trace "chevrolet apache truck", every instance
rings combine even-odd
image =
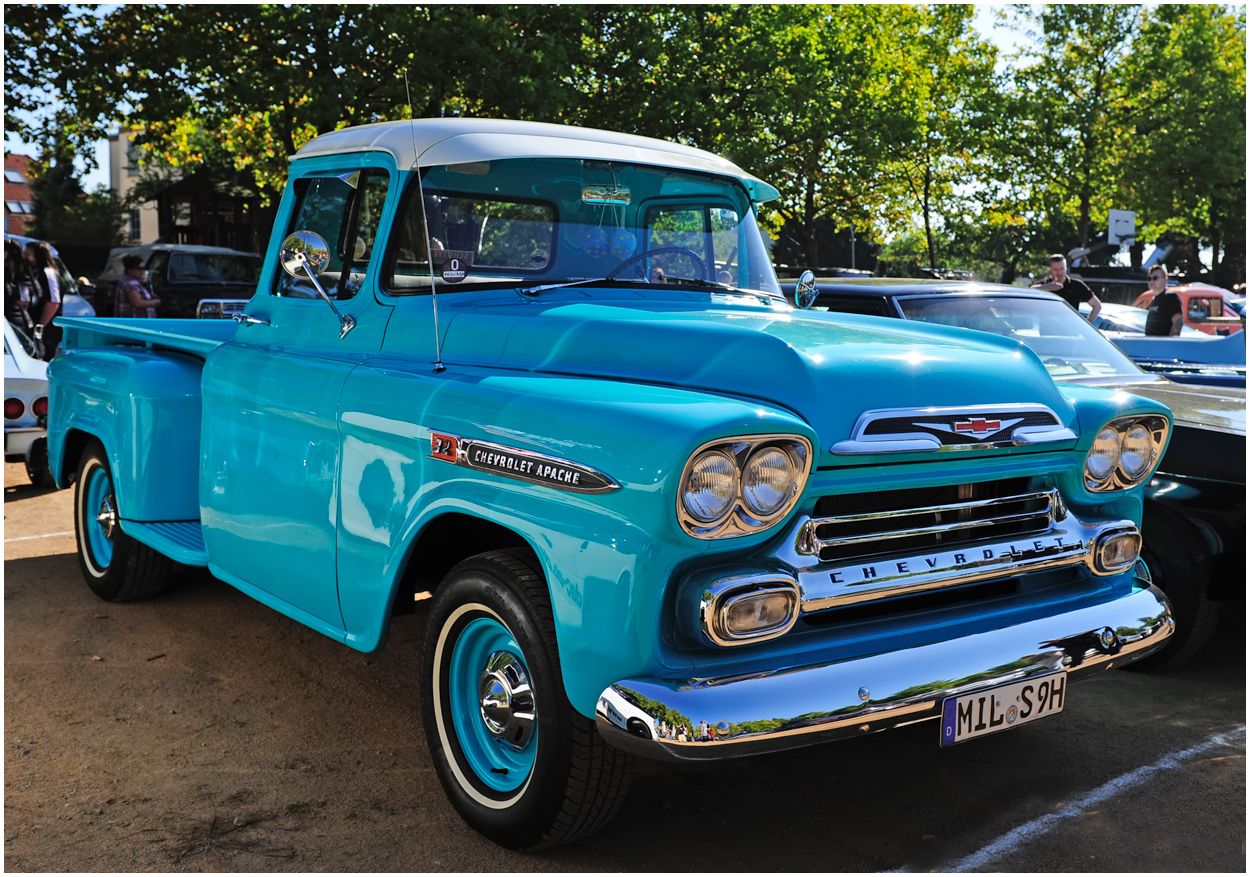
[[[50,464],[59,485],[72,484],[80,570],[96,595],[115,602],[157,595],[178,563],[199,566],[268,606],[362,652],[383,647],[391,617],[421,604],[427,618],[420,677],[426,734],[438,775],[457,811],[478,831],[506,847],[534,848],[576,838],[604,824],[622,801],[631,755],[671,762],[729,759],[935,720],[935,746],[960,742],[1060,713],[1075,681],[1148,655],[1172,634],[1171,609],[1138,563],[1142,491],[1170,437],[1167,407],[1129,394],[1055,383],[1028,347],[966,330],[796,309],[782,297],[755,211],[778,192],[721,157],[679,144],[595,130],[506,120],[426,119],[347,128],[316,138],[296,153],[256,293],[235,321],[65,319],[65,352],[51,364]]]

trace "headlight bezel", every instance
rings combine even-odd
[[[699,539],[710,540],[746,536],[766,530],[787,516],[801,497],[806,486],[813,457],[813,444],[806,437],[794,434],[734,435],[704,443],[690,455],[678,481],[676,508],[679,523],[687,534]],[[715,520],[702,521],[688,511],[685,500],[688,484],[696,463],[707,453],[722,453],[734,462],[737,471],[736,495],[724,513]],[[750,508],[744,495],[744,485],[748,462],[757,454],[771,448],[776,448],[788,456],[794,474],[786,498],[772,514],[758,514]]]
[[[1091,470],[1090,461],[1094,456],[1097,439],[1086,453],[1083,469],[1083,476],[1086,488],[1094,492],[1122,491],[1136,487],[1146,481],[1157,467],[1171,428],[1171,420],[1160,413],[1117,417],[1107,422],[1098,432],[1099,437],[1107,430],[1115,431],[1117,441],[1115,463],[1105,475],[1100,476]],[[1148,460],[1139,473],[1135,475],[1126,469],[1124,461],[1124,445],[1129,433],[1139,426],[1147,431],[1151,445]]]

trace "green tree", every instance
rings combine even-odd
[[[410,115],[422,116],[465,113],[528,117],[538,114],[558,115],[565,84],[549,72],[566,67],[565,46],[579,41],[579,16],[548,7],[185,5],[122,5],[99,17],[78,14],[75,26],[55,30],[52,14],[26,13],[24,23],[5,21],[6,37],[36,40],[38,33],[53,32],[71,43],[72,63],[57,53],[38,53],[23,70],[27,78],[6,87],[6,96],[27,95],[40,70],[53,72],[53,86],[68,112],[47,124],[65,131],[71,116],[97,136],[107,124],[121,123],[141,130],[137,140],[170,166],[187,167],[226,162],[253,175],[263,193],[282,188],[288,156],[314,136],[342,127]]]
[[[911,116],[903,130],[908,135],[888,144],[889,160],[883,171],[894,182],[901,195],[910,199],[923,227],[928,268],[939,266],[934,227],[938,217],[957,213],[960,192],[980,183],[979,158],[984,155],[998,108],[994,76],[995,48],[972,31],[973,7],[956,5],[937,5],[919,11],[916,31],[907,44],[909,64],[903,90]]]
[[[1212,272],[1225,286],[1245,280],[1246,214],[1246,32],[1244,7],[1162,5],[1150,9],[1124,65],[1128,96],[1135,112],[1135,125],[1120,180],[1124,202],[1137,211],[1144,239],[1154,240],[1165,234],[1187,241],[1195,252],[1201,242],[1212,247]]]
[[[1075,214],[1079,245],[1089,247],[1095,218],[1105,220],[1108,208],[1122,206],[1112,202],[1116,183],[1130,139],[1134,113],[1121,67],[1143,14],[1138,6],[1053,4],[1037,12],[1022,10],[1020,22],[1028,43],[1017,60],[1008,91],[1010,101],[1003,119],[1014,130],[1001,132],[1000,141],[1030,189],[1030,201],[1056,205],[1061,212]]]

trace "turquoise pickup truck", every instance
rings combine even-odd
[[[782,297],[755,210],[778,192],[721,157],[678,144],[596,130],[509,121],[428,118],[339,130],[315,139],[295,154],[256,294],[234,321],[65,319],[65,352],[51,364],[50,464],[58,485],[72,485],[80,570],[96,595],[116,602],[157,595],[180,563],[200,567],[269,606],[361,652],[382,648],[392,616],[418,608],[427,617],[420,677],[426,734],[440,781],[466,822],[503,846],[531,849],[576,838],[604,824],[622,801],[631,755],[671,762],[717,760],[844,738],[933,719],[936,745],[949,745],[1061,713],[1072,682],[1150,654],[1173,632],[1170,607],[1139,566],[1141,494],[1169,439],[1169,410],[1142,397],[1054,383],[1029,347],[961,329],[798,310]]]

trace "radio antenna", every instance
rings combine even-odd
[[[435,375],[447,370],[441,359],[441,336],[437,304],[437,290],[434,276],[433,251],[431,247],[419,161],[414,115],[408,79],[407,68],[404,72],[405,89],[409,112],[409,120],[414,149],[414,161],[413,168],[417,178],[419,204],[421,209],[422,229],[427,255],[434,323],[436,358],[434,369]]]

